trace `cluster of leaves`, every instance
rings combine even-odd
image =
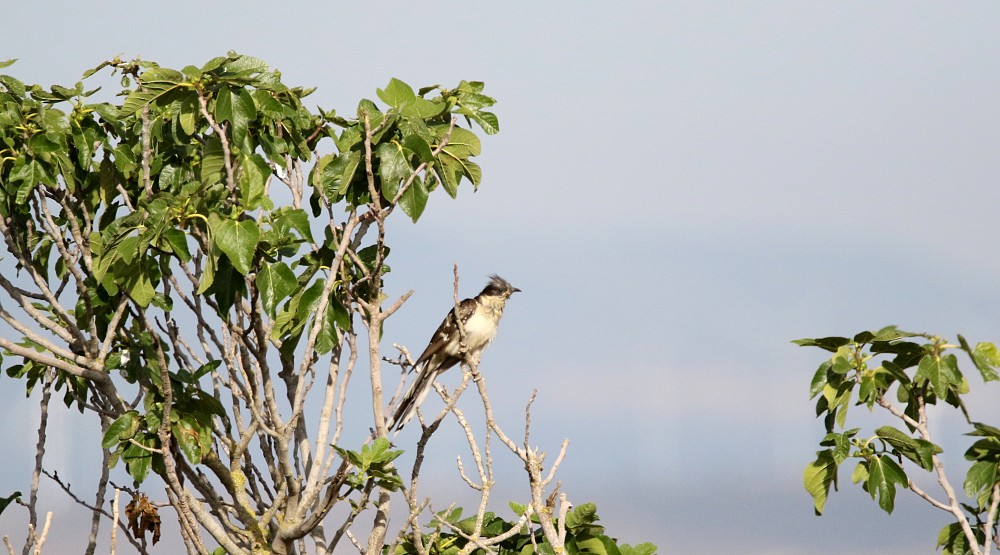
[[[657,547],[650,543],[644,543],[633,546],[626,544],[619,544],[617,539],[606,535],[604,527],[595,523],[599,520],[594,503],[586,503],[575,507],[567,513],[565,521],[566,532],[565,553],[572,555],[583,554],[606,555],[655,555]],[[510,532],[519,525],[518,520],[508,521],[488,511],[484,516],[480,537],[484,539],[510,534],[508,538],[493,547],[500,555],[529,555],[535,553],[555,555],[553,548],[546,540],[540,528],[535,528],[539,521],[534,514],[530,520],[531,524],[521,524],[519,530]],[[478,519],[476,515],[464,518],[461,507],[437,513],[435,520],[427,524],[429,534],[434,538],[428,551],[442,555],[454,555],[468,546],[471,534],[474,534]],[[405,541],[397,545],[393,555],[410,555],[419,552],[413,542]],[[517,516],[523,516],[529,507],[511,502],[510,506]],[[487,553],[482,548],[471,551],[477,555]]]
[[[852,338],[834,337],[795,340],[797,345],[822,348],[833,355],[820,365],[811,381],[810,396],[816,399],[816,415],[824,417],[826,432],[816,458],[804,471],[804,485],[813,498],[816,514],[822,514],[831,487],[837,488],[839,466],[849,459],[857,459],[851,478],[853,483],[860,484],[887,514],[893,512],[897,488],[909,489],[911,482],[904,467],[912,465],[927,472],[936,472],[942,448],[928,439],[926,406],[943,402],[959,410],[969,418],[962,396],[969,391],[969,385],[959,368],[959,359],[953,351],[965,352],[985,382],[997,381],[1000,353],[994,343],[982,342],[973,347],[960,335],[957,344],[948,343],[938,336],[905,332],[891,326],[875,331],[863,331]],[[991,493],[1000,480],[1000,430],[989,425],[969,421],[973,429],[968,435],[981,437],[965,454],[966,459],[973,462],[964,482],[964,492],[975,502],[961,505],[979,526],[974,528],[982,541],[982,526],[988,521]],[[860,436],[861,428],[845,429],[849,408],[861,405],[871,410],[878,404],[903,423],[905,430],[886,425],[876,428],[870,437]],[[968,546],[959,522],[942,529],[938,544],[948,553],[966,553]]]
[[[350,462],[353,468],[346,483],[356,490],[361,490],[373,484],[388,491],[397,491],[403,487],[402,481],[396,469],[392,463],[404,451],[391,449],[391,443],[384,437],[378,437],[371,443],[364,444],[359,452],[335,447],[342,458]]]
[[[301,469],[320,462],[295,447],[309,444],[304,423],[305,393],[318,378],[314,365],[325,354],[335,366],[345,345],[356,355],[354,320],[361,318],[377,338],[383,275],[388,271],[384,221],[396,207],[416,223],[436,188],[455,198],[463,181],[479,187],[483,172],[473,160],[482,150],[474,125],[489,135],[500,130],[482,82],[463,81],[450,90],[437,85],[416,90],[395,78],[349,115],[304,106],[311,89],[284,85],[279,73],[256,58],[230,53],[199,66],[171,69],[146,61],[113,59],[83,74],[85,80],[107,68],[121,79],[120,103],[94,101],[98,88],[27,85],[8,75],[0,75],[0,234],[21,275],[13,278],[0,273],[0,288],[41,333],[36,333],[0,306],[0,319],[24,337],[0,340],[10,361],[6,374],[25,380],[28,391],[39,381],[65,390],[65,401],[100,413],[108,424],[102,440],[112,466],[120,462],[138,485],[154,474],[162,477],[174,499],[186,498],[182,478],[199,490],[199,505],[175,504],[188,540],[198,540],[190,523],[218,518],[226,522],[211,534],[222,546],[215,553],[245,549],[290,552],[295,542],[315,530],[334,503],[359,490],[363,505],[373,487],[395,492],[404,486],[393,462],[401,453],[382,437],[356,451],[337,448],[342,469],[330,477]],[[656,547],[620,545],[598,525],[595,506],[586,503],[566,515],[566,552],[605,555],[652,555]],[[537,517],[509,522],[487,513],[482,535],[510,534],[500,547],[504,553],[553,552]],[[470,520],[455,509],[431,524],[435,553],[451,553],[467,545]],[[125,512],[133,536],[159,538],[160,514],[144,495],[137,495]],[[279,400],[274,383],[284,386],[287,400]],[[181,328],[193,322],[196,330],[186,337]],[[0,500],[1,511],[20,494]],[[370,227],[379,231],[376,239],[365,236]]]
[[[216,360],[204,365],[192,374],[183,369],[179,370],[176,377],[171,375],[173,400],[172,409],[169,414],[171,434],[176,446],[192,464],[198,464],[213,451],[212,428],[214,416],[222,417],[226,415],[224,408],[216,397],[198,387],[200,378],[216,368],[222,361]],[[105,432],[101,446],[112,451],[109,463],[113,468],[120,459],[125,462],[127,471],[137,483],[142,483],[152,469],[163,474],[163,458],[156,453],[161,445],[157,432],[162,425],[164,402],[162,390],[154,390],[144,396],[144,413],[133,410],[128,411],[113,421]]]
[[[438,86],[426,87],[415,93],[408,84],[393,78],[385,89],[379,89],[376,94],[391,108],[384,113],[370,100],[362,100],[359,111],[367,121],[353,124],[330,114],[325,114],[332,121],[344,127],[344,131],[334,137],[339,153],[319,157],[310,178],[314,186],[312,205],[317,212],[321,195],[336,202],[347,199],[352,206],[371,202],[371,192],[363,169],[365,126],[372,132],[372,150],[377,159],[376,170],[381,180],[381,201],[398,202],[402,210],[415,222],[424,211],[429,193],[440,184],[450,196],[455,197],[461,180],[467,179],[477,188],[483,176],[480,167],[469,159],[481,153],[481,144],[477,136],[469,130],[449,124],[453,113],[462,114],[476,122],[489,134],[499,131],[496,115],[484,110],[496,101],[483,94],[483,82],[462,82],[453,90],[442,89]],[[413,171],[423,166],[429,166],[434,170],[422,178]],[[440,90],[440,95],[432,101],[424,97],[435,90]]]

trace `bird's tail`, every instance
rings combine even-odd
[[[432,388],[438,371],[429,369],[426,364],[423,369],[419,369],[415,379],[397,404],[392,416],[387,424],[387,431],[401,430],[415,414],[417,408],[424,400]]]

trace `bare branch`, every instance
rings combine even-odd
[[[121,490],[115,487],[115,493],[112,506],[112,519],[116,524],[119,520],[119,503]],[[110,555],[115,555],[116,545],[117,526],[112,526],[111,530],[110,545],[109,549]]]
[[[51,511],[47,512],[45,521],[41,535],[37,539],[34,550],[34,555],[41,555],[42,548],[47,538],[49,532],[53,514]]]
[[[908,488],[935,507],[950,513],[952,512],[952,508],[947,504],[943,503],[935,498],[915,484],[912,480],[908,480]]]
[[[903,421],[912,428],[920,428],[920,423],[914,420],[909,416],[907,415],[897,407],[888,402],[883,395],[877,398],[876,402],[881,406],[888,410],[892,414]]]
[[[43,377],[43,384],[40,402],[40,415],[37,436],[35,463],[30,488],[29,499],[27,506],[29,517],[29,533],[22,551],[23,555],[28,555],[33,545],[38,542],[40,547],[41,540],[34,534],[37,527],[37,496],[40,475],[43,471],[42,465],[46,448],[46,438],[49,402],[51,395],[51,388],[53,381],[52,371],[46,371]]]

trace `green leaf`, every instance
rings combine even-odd
[[[181,451],[192,464],[201,464],[202,456],[200,437],[200,431],[197,424],[185,414],[179,421],[172,424],[172,432]]]
[[[274,318],[277,306],[297,288],[297,280],[295,275],[289,267],[283,261],[263,266],[256,276],[256,284],[261,296],[261,301],[266,312],[270,317]]]
[[[834,460],[838,465],[843,463],[849,456],[853,438],[860,429],[855,428],[841,433],[828,433],[821,442],[820,445],[829,447],[833,447],[833,456]]]
[[[240,173],[238,181],[242,207],[246,210],[254,210],[263,204],[269,204],[271,200],[264,197],[265,185],[271,174],[271,169],[263,157],[255,153],[249,156],[244,155]]]
[[[914,380],[919,383],[923,380],[929,381],[937,394],[941,397],[945,397],[950,387],[961,384],[961,377],[957,371],[957,364],[953,355],[947,355],[943,357],[936,356],[932,353],[924,356],[920,361]]]
[[[993,437],[987,437],[972,444],[964,455],[967,460],[978,461],[985,460],[992,461],[996,461],[1000,460],[1000,439]]]
[[[23,99],[26,95],[26,87],[22,82],[8,75],[0,75],[0,84],[4,85],[8,91],[20,99]]]
[[[198,120],[201,116],[200,112],[199,101],[196,93],[192,91],[184,96],[179,105],[180,111],[178,115],[178,120],[184,133],[190,136],[195,133]]]
[[[194,373],[192,377],[193,380],[198,380],[202,377],[206,375],[216,369],[222,363],[221,359],[217,359],[208,362],[198,368]]]
[[[284,234],[289,235],[291,230],[297,231],[300,237],[310,243],[314,241],[310,224],[310,219],[305,210],[301,209],[282,209],[273,220],[272,223],[275,229]]]
[[[956,522],[945,526],[939,533],[937,540],[937,546],[942,548],[943,555],[965,555],[969,553],[968,546],[968,541],[961,525]]]
[[[419,177],[415,177],[408,188],[404,192],[399,201],[399,204],[404,212],[411,218],[415,224],[425,209],[429,194],[423,182]]]
[[[223,253],[225,253],[232,263],[234,268],[243,275],[247,275],[250,271],[255,250],[260,237],[260,233],[256,222],[252,220],[245,220],[238,222],[228,219],[223,220],[215,219],[210,219],[210,225],[215,223],[213,230],[215,243]]]
[[[42,163],[34,159],[27,159],[22,156],[15,163],[9,174],[9,179],[10,183],[20,183],[17,189],[15,200],[16,204],[24,204],[36,186],[40,183],[53,184],[53,179]]]
[[[483,130],[483,131],[489,135],[497,134],[500,130],[499,123],[497,116],[490,112],[482,111],[478,111],[469,115]]]
[[[855,369],[852,362],[853,358],[848,354],[839,352],[835,356],[831,358],[832,368],[833,371],[838,374],[845,375]]]
[[[509,501],[509,506],[514,513],[519,517],[524,514],[527,509],[528,509],[528,505],[519,504],[513,501]]]
[[[0,69],[8,67],[14,64],[17,60],[18,59],[6,59],[8,60],[0,61]],[[18,491],[18,495],[20,495],[19,493]]]
[[[434,169],[440,181],[448,195],[452,198],[456,198],[461,179],[464,174],[464,169],[459,161],[443,156],[438,159]]]
[[[832,451],[828,449],[817,452],[817,459],[806,467],[803,478],[805,488],[814,499],[814,510],[817,515],[822,514],[831,485],[836,486],[837,472],[838,466],[834,459]]]
[[[1000,380],[1000,375],[998,375],[997,368],[1000,364],[1000,351],[993,342],[981,342],[977,344],[974,350],[970,348],[969,344],[962,335],[958,335],[961,348],[968,354],[977,368],[980,372],[984,382],[987,382]]]
[[[400,456],[404,452],[401,450],[395,450],[391,449],[392,445],[385,437],[379,437],[370,445],[369,454],[369,460],[371,465],[385,465],[391,462]]]
[[[492,106],[496,103],[496,99],[478,92],[463,92],[459,97],[459,102],[462,106],[471,110],[477,111],[483,108]]]
[[[381,100],[390,106],[396,107],[413,100],[416,96],[412,88],[404,82],[393,77],[385,89],[377,89],[377,95]]]
[[[809,398],[811,399],[816,397],[821,392],[827,384],[827,379],[828,373],[831,367],[831,361],[823,361],[817,370],[814,375],[810,385],[810,393]]]
[[[809,339],[803,339],[793,340],[792,343],[801,346],[815,346],[831,352],[837,352],[841,347],[850,343],[850,339],[842,337],[825,337],[827,338]]]
[[[596,512],[596,504],[590,502],[576,506],[567,514],[566,521],[566,525],[569,530],[573,530],[597,521],[598,519]]]
[[[229,77],[236,76],[247,76],[262,73],[267,71],[269,67],[263,60],[250,56],[237,54],[231,50],[227,59],[222,67],[223,71],[222,75]]]
[[[273,333],[275,337],[283,337],[296,336],[301,330],[307,320],[313,313],[324,288],[324,281],[317,280],[307,288],[299,288],[292,297],[290,301],[276,317]]]
[[[997,480],[998,463],[994,460],[982,460],[974,463],[968,470],[964,484],[964,490],[967,496],[975,498],[982,492],[987,489],[991,489],[993,485]]]
[[[972,422],[975,430],[966,434],[972,436],[991,437],[1000,440],[1000,429],[980,422]]]
[[[854,470],[851,477],[852,483],[857,484],[867,480],[869,475],[868,470],[867,463],[864,461],[859,461]]]
[[[234,120],[233,99],[233,94],[231,90],[228,86],[221,86],[216,94],[216,99],[214,110],[214,115],[217,122],[231,122]]]
[[[445,111],[449,106],[443,102],[436,102],[425,99],[418,96],[406,103],[401,108],[401,113],[405,116],[414,118],[427,119],[433,118]]]
[[[577,539],[576,541],[578,552],[596,555],[618,555],[618,553],[612,553],[607,550],[607,547],[601,536],[590,536]]]
[[[891,514],[894,508],[894,501],[897,484],[908,487],[908,479],[902,468],[889,456],[874,456],[869,460],[868,471],[869,475],[866,484],[872,499],[878,498],[878,504],[885,512]]]
[[[181,229],[171,228],[164,231],[162,235],[163,240],[169,245],[170,249],[177,255],[181,262],[186,263],[192,258],[188,248],[187,239],[186,235]]]
[[[324,314],[324,321],[320,329],[316,342],[316,349],[318,353],[322,355],[330,352],[339,340],[337,329],[347,329],[350,325],[350,315],[337,299],[334,295],[330,295]]]
[[[156,66],[158,67],[152,67],[143,72],[140,76],[141,81],[146,85],[163,84],[174,85],[184,81],[185,77],[181,72],[168,68]]]
[[[233,93],[232,102],[232,112],[233,136],[235,143],[243,149],[245,154],[253,149],[247,144],[249,123],[257,118],[257,111],[250,94],[245,88],[239,88]]]
[[[228,256],[220,256],[218,262],[214,280],[211,289],[211,293],[216,301],[219,314],[224,316],[228,314],[229,309],[242,297],[246,290],[245,281],[235,269],[231,260]]]
[[[22,496],[22,494],[20,491],[16,491],[9,496],[5,498],[0,498],[0,514],[14,501]],[[10,65],[9,63],[6,65]]]
[[[28,144],[29,149],[34,155],[48,154],[59,151],[63,147],[58,143],[52,140],[45,134],[36,134],[29,139]]]
[[[406,179],[411,174],[412,169],[402,148],[398,143],[381,143],[376,150],[379,160],[379,174],[381,181],[383,195],[391,201],[395,198],[402,180]]]
[[[882,367],[885,371],[902,384],[907,385],[911,383],[911,381],[909,377],[901,367],[893,362],[888,360],[883,361]],[[899,391],[905,391],[905,388],[901,387]]]
[[[134,481],[141,484],[149,474],[153,461],[153,453],[148,449],[153,449],[156,444],[155,436],[148,434],[143,434],[136,438],[136,443],[129,443],[122,453],[122,460],[126,463],[127,471]]]
[[[933,456],[942,452],[940,447],[926,440],[919,438],[914,438],[903,432],[890,426],[884,426],[875,430],[877,436],[884,440],[900,454],[921,466],[925,470],[929,471],[933,470]]]
[[[403,143],[403,147],[413,152],[419,158],[421,162],[432,162],[434,158],[432,150],[428,142],[422,136],[415,134],[405,136]]]
[[[200,176],[202,185],[211,185],[221,182],[225,161],[221,140],[218,136],[212,134],[205,142],[203,149]]]
[[[42,124],[50,138],[59,135],[65,135],[70,133],[71,129],[68,117],[62,111],[52,108],[42,111]]]
[[[463,159],[472,156],[478,156],[481,152],[481,143],[478,137],[472,132],[460,127],[454,127],[451,132],[449,139],[443,150],[450,155],[456,158]],[[444,134],[442,133],[442,139]]]
[[[141,265],[132,265],[131,268],[137,268],[127,273],[126,277],[122,285],[132,299],[139,305],[143,307],[147,307],[153,299],[156,292],[149,275]]]
[[[874,374],[866,372],[862,375],[858,394],[859,396],[859,403],[864,401],[871,410],[875,402],[878,392]]]
[[[331,201],[341,198],[345,195],[360,162],[360,152],[352,151],[346,154],[341,154],[325,165],[320,173],[320,180],[324,194]]]
[[[183,75],[178,72],[169,73],[173,70],[156,71],[162,68],[154,68],[142,74],[143,84],[128,95],[120,108],[118,118],[123,119],[134,114],[146,106],[178,88],[177,82],[183,80]],[[150,75],[153,81],[146,81],[147,75]],[[176,78],[176,82],[170,79]]]
[[[482,180],[482,171],[479,165],[470,161],[464,161],[463,164],[464,175],[473,185],[474,189],[477,189]]]

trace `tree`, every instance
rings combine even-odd
[[[84,73],[121,75],[121,103],[91,102],[97,88],[26,85],[8,75],[0,76],[0,232],[17,271],[0,273],[0,317],[9,330],[0,335],[7,375],[23,381],[29,395],[40,385],[41,418],[34,474],[26,502],[18,491],[0,501],[0,512],[16,501],[27,506],[29,533],[24,549],[41,548],[50,519],[39,529],[37,490],[42,473],[80,500],[43,462],[50,395],[61,391],[66,405],[100,417],[104,466],[93,505],[78,501],[92,512],[91,554],[102,519],[112,519],[112,539],[119,530],[141,554],[160,538],[160,505],[151,501],[158,481],[189,553],[330,553],[347,537],[364,553],[527,552],[653,553],[653,546],[621,547],[600,528],[592,503],[573,508],[552,482],[567,443],[543,471],[544,452],[530,444],[527,425],[523,443],[514,442],[493,419],[485,382],[474,360],[465,360],[462,383],[453,392],[438,386],[445,408],[422,420],[414,461],[406,479],[393,464],[401,452],[386,438],[386,396],[383,362],[400,368],[397,397],[413,361],[405,348],[388,358],[380,346],[384,324],[410,296],[387,300],[382,287],[390,251],[386,223],[398,209],[416,224],[435,189],[455,198],[463,181],[479,187],[481,142],[471,125],[490,135],[500,129],[482,82],[463,81],[450,90],[436,85],[416,90],[395,78],[348,116],[303,105],[312,89],[288,86],[262,60],[231,53],[178,71],[151,62],[116,58]],[[450,414],[465,431],[474,461],[472,476],[459,464],[462,479],[480,494],[481,504],[470,518],[453,506],[437,511],[419,493],[420,468],[430,437]],[[505,520],[486,510],[494,477],[491,446],[497,441],[523,462],[532,495]],[[347,420],[344,409],[351,377],[367,359],[370,420]],[[486,437],[477,437],[456,401],[474,382],[487,417]],[[390,533],[389,509],[394,495],[406,505],[404,522]],[[373,431],[361,446],[341,445],[347,428]],[[111,471],[127,473],[134,483],[109,492]],[[365,542],[352,532],[362,514],[370,518]],[[339,504],[351,507],[334,523],[330,511]],[[118,502],[121,490],[133,497],[123,510]]]
[[[1000,508],[1000,428],[972,420],[963,400],[970,387],[959,368],[959,358],[954,351],[963,351],[987,383],[999,380],[1000,352],[993,343],[983,342],[973,347],[960,334],[955,344],[935,335],[904,332],[892,326],[875,331],[862,331],[852,338],[836,337],[796,340],[797,345],[818,347],[834,354],[815,371],[809,395],[817,399],[816,414],[824,417],[826,432],[816,459],[804,470],[804,485],[814,499],[816,514],[822,514],[831,486],[837,488],[839,466],[849,459],[858,459],[850,480],[864,488],[887,514],[893,511],[897,488],[908,489],[933,506],[951,514],[955,521],[941,529],[936,542],[946,555],[972,554],[987,555],[1000,544],[997,513]],[[969,425],[968,435],[977,438],[964,454],[971,463],[959,493],[952,484],[940,454],[944,452],[931,435],[929,406],[945,404],[961,411]],[[850,405],[862,405],[885,416],[897,426],[885,425],[874,429],[872,435],[862,433],[859,427],[845,429]],[[933,476],[941,492],[927,491],[910,477],[921,471]]]

